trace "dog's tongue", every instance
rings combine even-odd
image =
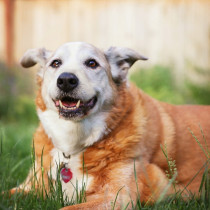
[[[77,103],[78,102],[70,101],[72,102],[68,101],[62,101],[62,105],[66,107],[75,107]]]
[[[78,108],[82,102],[79,101],[81,100],[67,100],[63,99],[65,100],[60,101],[62,100],[57,100],[55,103],[55,104],[57,107],[62,106],[60,107],[65,107],[69,108],[76,107]]]

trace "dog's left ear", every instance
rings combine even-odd
[[[149,59],[141,55],[133,50],[128,48],[112,47],[105,52],[105,55],[109,63],[110,64],[112,77],[115,82],[115,83],[119,84],[127,80],[127,75],[128,71],[133,64],[138,60],[145,60]]]

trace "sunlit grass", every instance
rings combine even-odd
[[[67,205],[71,205],[85,201],[85,184],[82,191],[78,191],[78,187],[75,185],[75,191],[76,199],[69,199],[62,194],[62,186],[61,188],[59,173],[57,178],[56,185],[51,184],[50,191],[47,196],[43,196],[43,192],[39,193],[33,190],[27,194],[19,193],[10,197],[7,190],[17,186],[25,179],[28,173],[29,169],[33,164],[33,162],[31,154],[32,134],[35,130],[36,124],[32,125],[28,124],[22,122],[18,124],[14,123],[3,126],[1,123],[0,154],[0,191],[6,191],[4,195],[0,194],[0,209],[58,209]],[[207,155],[207,161],[205,165],[205,171],[202,179],[198,196],[196,197],[190,194],[188,200],[182,198],[182,192],[179,191],[173,195],[165,198],[165,194],[167,191],[163,193],[155,204],[146,204],[140,202],[140,193],[136,205],[134,205],[135,201],[129,201],[133,205],[132,209],[199,209],[208,209],[210,206],[210,202],[209,197],[210,193],[209,164],[209,150],[203,149]],[[168,157],[165,148],[163,148],[169,165],[169,187],[175,183],[175,175],[173,172],[173,163],[170,171],[171,161]],[[110,203],[112,202],[112,209],[115,209],[118,196],[117,194]],[[199,145],[199,140],[194,136],[195,140]],[[128,204],[123,208],[128,210]],[[136,176],[135,167],[135,163],[134,166],[134,173]],[[88,172],[84,172],[84,176],[86,176]],[[118,193],[122,190],[120,188]],[[137,182],[137,176],[135,178]]]

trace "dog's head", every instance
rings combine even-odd
[[[127,73],[129,68],[138,60],[146,60],[146,58],[140,55],[131,49],[112,47],[108,50],[104,52],[89,44],[81,42],[76,42],[74,43],[68,43],[61,46],[54,52],[48,51],[44,49],[32,49],[27,51],[24,55],[21,61],[22,66],[27,68],[39,63],[41,67],[37,75],[42,79],[41,88],[41,95],[47,109],[50,109],[58,112],[60,116],[68,120],[81,120],[95,113],[109,110],[116,96],[116,88],[127,81]]]

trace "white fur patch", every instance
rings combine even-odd
[[[38,110],[38,115],[41,121],[46,133],[52,141],[55,147],[66,154],[70,155],[78,153],[86,147],[91,145],[100,139],[105,132],[106,128],[105,117],[105,113],[94,114],[88,117],[81,121],[75,121],[67,120],[60,118],[57,111],[49,110],[44,111]]]
[[[93,178],[84,170],[84,172],[83,173],[81,169],[83,165],[83,164],[81,160],[82,152],[79,153],[75,155],[73,155],[68,159],[64,157],[62,152],[56,149],[51,150],[51,154],[53,158],[53,165],[50,172],[53,179],[56,180],[58,167],[62,162],[66,163],[66,167],[70,169],[73,175],[71,180],[67,183],[63,182],[61,176],[60,178],[62,185],[62,189],[65,196],[68,196],[69,200],[73,199],[74,201],[76,198],[76,191],[80,191],[83,189],[87,190],[90,185]]]

